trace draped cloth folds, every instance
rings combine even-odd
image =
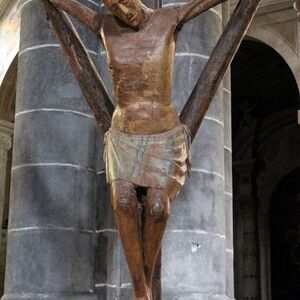
[[[189,171],[191,163],[190,144],[190,135],[188,129],[185,125],[180,125],[169,131],[157,134],[148,135],[130,134],[122,132],[114,128],[110,128],[105,137],[104,161],[105,161],[107,181],[109,185],[116,180],[124,180],[133,183],[134,185],[149,188],[153,187],[163,189],[172,201],[181,189],[185,180],[185,176]]]

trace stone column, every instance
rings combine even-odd
[[[224,195],[225,199],[225,215],[226,237],[226,278],[225,293],[228,298],[234,298],[234,268],[233,270],[234,262],[233,239],[233,203],[232,170],[232,142],[231,119],[231,75],[230,68],[224,76],[223,85],[223,94],[224,116],[224,163],[225,185]],[[226,1],[222,6],[223,10],[223,29],[224,29],[230,17],[230,1]]]
[[[185,186],[178,198],[172,205],[171,216],[163,245],[163,300],[195,300],[228,299],[232,296],[232,280],[227,280],[228,276],[232,277],[232,265],[226,262],[232,251],[231,225],[226,232],[226,223],[231,224],[232,213],[230,209],[226,210],[226,202],[231,193],[231,180],[226,178],[227,190],[225,188],[225,176],[231,176],[229,172],[225,174],[225,167],[224,156],[229,162],[225,164],[230,169],[231,151],[224,151],[224,140],[226,147],[230,147],[230,136],[228,126],[230,122],[230,95],[223,96],[230,87],[221,85],[192,146],[192,168],[191,177],[187,179]],[[177,48],[174,78],[174,89],[173,96],[179,112],[183,106],[196,82],[216,43],[222,31],[222,5],[212,9],[185,25],[179,37]],[[172,0],[165,2],[165,6],[172,5]],[[226,133],[223,131],[226,124]],[[223,101],[227,102],[226,108]],[[225,197],[225,192],[229,194]]]
[[[78,84],[71,73],[58,44],[51,31],[37,0],[23,1],[19,62],[12,176],[10,215],[9,220],[7,262],[4,300],[37,300],[41,299],[60,300],[89,300],[96,299],[94,292],[94,249],[95,209],[96,155],[99,143],[99,134],[93,117],[85,102]],[[76,23],[91,56],[97,59],[98,40],[95,35]],[[98,5],[92,1],[82,0],[83,4],[97,9]]]

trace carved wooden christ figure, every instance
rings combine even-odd
[[[181,28],[188,21],[225,0],[194,0],[182,6],[156,9],[149,9],[138,0],[103,0],[112,14],[103,15],[88,8],[73,0],[41,0],[44,9],[68,59],[72,69],[99,124],[100,128],[105,135],[105,156],[107,179],[111,189],[112,201],[119,232],[132,280],[136,299],[153,300],[151,291],[153,274],[169,214],[170,204],[180,190],[184,182],[190,159],[190,142],[194,137],[222,78],[246,31],[260,0],[241,0],[235,12],[192,93],[183,111],[179,117],[172,103],[172,82],[176,39]],[[100,78],[92,64],[75,30],[59,8],[76,18],[97,34],[105,47],[115,94],[116,107],[114,108]],[[139,219],[139,204],[144,208],[142,225]],[[144,195],[138,199],[137,188],[142,188]]]

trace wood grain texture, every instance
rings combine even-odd
[[[99,33],[100,28],[103,16],[103,15],[89,8],[74,0],[50,0],[55,6],[56,7],[63,10],[81,22],[86,26],[97,34]]]
[[[180,115],[180,120],[189,127],[192,140],[194,139],[212,99],[214,97],[226,71],[238,49],[250,25],[260,2],[260,0],[240,0],[232,16],[224,30],[203,71],[194,88],[189,98]]]
[[[103,134],[111,127],[111,117],[114,110],[114,106],[110,98],[102,80],[96,69],[83,44],[75,29],[65,15],[58,10],[49,0],[40,0],[42,4],[42,7],[48,18],[49,22],[59,41],[64,54],[68,61],[72,71],[76,78],[80,86],[88,104],[90,107],[94,115],[100,129]]]

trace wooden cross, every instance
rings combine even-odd
[[[200,76],[189,98],[180,115],[181,122],[189,127],[193,141],[211,102],[214,97],[226,71],[237,51],[257,10],[260,0],[240,0],[234,12],[224,30],[205,67]],[[76,30],[66,15],[60,11],[48,0],[41,0],[45,12],[68,61],[75,76],[95,117],[100,129],[103,134],[110,128],[112,114],[115,109],[101,78],[99,75]],[[157,6],[162,4],[157,0]]]

